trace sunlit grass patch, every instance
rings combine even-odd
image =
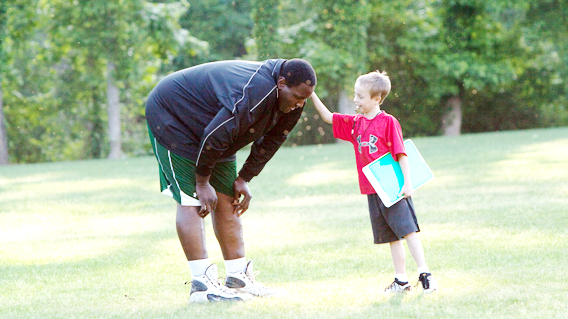
[[[413,140],[434,172],[435,179],[418,190],[413,196],[428,264],[440,283],[440,291],[426,296],[418,290],[404,295],[385,295],[378,293],[394,279],[388,245],[373,245],[366,196],[359,194],[352,145],[345,144],[283,148],[250,185],[253,195],[251,207],[243,216],[247,255],[254,260],[259,282],[291,291],[288,297],[276,299],[257,299],[247,303],[187,305],[189,272],[175,230],[175,203],[159,193],[156,159],[149,157],[113,161],[101,160],[0,167],[0,318],[400,318],[564,318],[568,312],[568,283],[564,280],[568,247],[568,147],[568,128],[476,134],[453,137],[417,138]],[[223,259],[208,218],[206,222],[210,260],[218,264],[220,276],[224,275]],[[408,275],[412,283],[417,281],[416,265],[406,250]],[[240,164],[248,154],[242,152],[238,154]]]

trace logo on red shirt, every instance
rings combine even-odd
[[[378,151],[378,146],[377,148],[376,144],[378,141],[378,137],[375,136],[371,134],[369,136],[369,141],[367,142],[361,142],[361,136],[360,134],[357,138],[358,148],[359,153],[362,154],[362,147],[369,147],[369,154],[372,154]]]

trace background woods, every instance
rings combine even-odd
[[[144,98],[161,77],[173,71],[200,63],[224,59],[305,58],[313,64],[318,74],[317,91],[332,110],[351,110],[352,84],[359,74],[377,69],[386,70],[391,77],[393,89],[383,108],[400,118],[406,136],[449,135],[464,133],[568,125],[568,48],[565,39],[568,35],[568,0],[515,1],[439,0],[410,1],[340,0],[249,0],[157,1],[135,0],[5,0],[0,3],[0,164],[68,160],[148,154],[144,109]],[[301,122],[290,136],[289,144],[333,143],[331,131],[308,104]]]

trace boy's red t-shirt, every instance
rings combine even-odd
[[[334,137],[340,139],[351,142],[354,147],[361,194],[374,194],[376,192],[362,171],[362,168],[376,159],[388,152],[390,152],[394,160],[397,161],[397,154],[406,154],[403,142],[403,138],[401,126],[395,117],[383,111],[372,119],[367,119],[362,114],[350,115],[334,113],[332,124]]]

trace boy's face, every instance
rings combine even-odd
[[[371,97],[369,91],[366,87],[362,86],[358,83],[355,83],[355,95],[353,100],[357,106],[358,111],[363,114],[374,111],[378,107],[380,107],[380,96],[375,97]]]

